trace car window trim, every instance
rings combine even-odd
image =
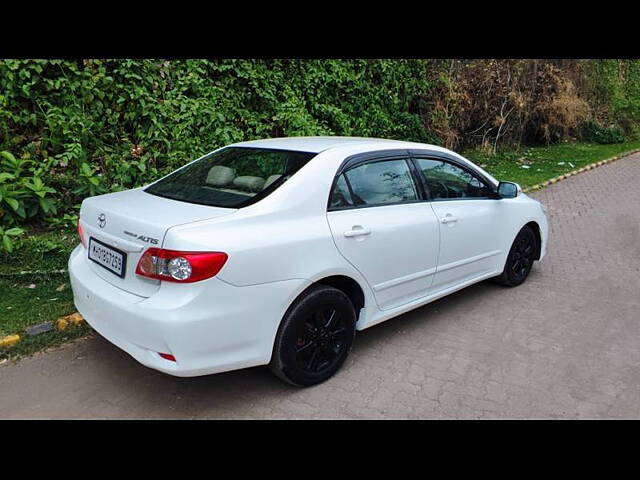
[[[421,199],[416,200],[399,202],[395,203],[389,203],[371,204],[350,206],[340,207],[333,207],[327,210],[328,213],[338,211],[353,210],[367,208],[372,208],[394,206],[400,206],[413,204],[420,203],[425,203],[425,200]]]
[[[351,202],[353,202],[354,193],[350,182],[347,176],[343,172],[336,176],[333,181],[332,186],[330,190],[328,202],[328,212],[332,209],[340,209],[353,208],[353,206],[339,207],[331,207],[331,202],[333,194],[337,186],[338,180],[339,182],[340,177],[344,177],[345,184],[347,185],[347,189],[350,197]]]
[[[374,159],[384,160],[387,159],[391,159],[399,157],[405,158],[409,157],[409,150],[405,149],[389,149],[385,150],[380,150],[358,153],[345,158],[336,172],[336,178],[345,171]]]

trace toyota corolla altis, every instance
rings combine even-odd
[[[499,182],[479,167],[452,151],[432,145],[388,140],[342,137],[297,137],[242,142],[213,151],[145,187],[88,198],[82,204],[78,226],[80,243],[70,255],[69,268],[75,304],[88,323],[100,334],[146,366],[177,376],[195,376],[266,364],[282,379],[297,386],[314,385],[332,376],[345,361],[357,332],[490,277],[509,287],[519,285],[527,278],[534,261],[544,257],[549,227],[541,203],[525,195],[515,183]]]

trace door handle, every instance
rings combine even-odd
[[[450,223],[454,223],[458,221],[458,218],[450,214],[448,214],[448,215],[440,219],[441,223],[445,224]]]
[[[352,237],[368,235],[371,234],[371,231],[359,225],[357,225],[352,227],[352,230],[349,230],[344,232],[344,236],[348,238]]]

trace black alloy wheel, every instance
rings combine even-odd
[[[320,383],[328,379],[340,369],[351,349],[355,333],[356,314],[353,304],[345,293],[335,288],[319,284],[312,287],[302,294],[287,310],[277,333],[270,365],[272,372],[281,379],[295,386],[308,386]]]
[[[321,374],[325,371],[331,369],[339,359],[347,345],[346,339],[348,326],[344,324],[343,319],[336,309],[325,309],[321,308],[310,315],[301,325],[296,342],[296,362],[299,369],[311,374]]]
[[[531,270],[533,263],[536,259],[538,250],[538,241],[536,235],[530,226],[525,226],[520,231],[516,237],[512,245],[507,258],[503,272],[497,277],[495,277],[495,281],[503,285],[513,287],[522,284],[528,276]]]

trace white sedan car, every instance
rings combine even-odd
[[[196,376],[266,364],[283,380],[301,387],[325,381],[339,369],[350,351],[356,329],[360,331],[492,276],[507,286],[519,286],[527,277],[534,261],[544,257],[549,227],[541,203],[523,194],[517,184],[498,181],[482,169],[452,151],[432,145],[388,140],[342,137],[298,137],[251,141],[234,144],[211,152],[145,187],[88,198],[82,204],[78,228],[81,244],[70,254],[69,269],[76,307],[95,330],[146,366],[177,376]]]

